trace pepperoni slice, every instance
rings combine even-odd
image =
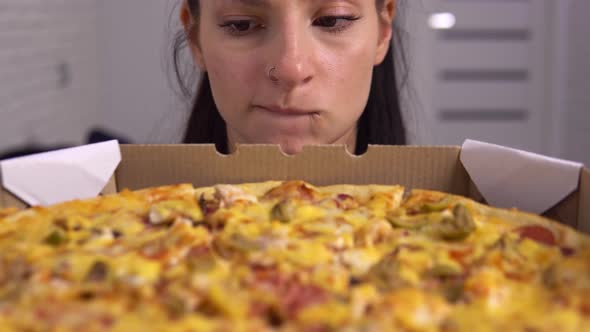
[[[563,256],[567,257],[571,256],[575,254],[575,249],[568,247],[561,247],[560,249]]]
[[[256,271],[256,277],[258,285],[263,287],[267,291],[274,294],[279,301],[280,311],[290,318],[294,318],[301,310],[311,305],[325,302],[328,298],[328,292],[317,286],[307,284],[301,281],[295,276],[283,274],[274,268],[266,269],[263,268]]]
[[[526,225],[528,226],[523,226],[516,229],[516,232],[520,233],[521,238],[527,238],[546,245],[553,246],[557,244],[556,238],[552,231],[543,226],[537,225]]]

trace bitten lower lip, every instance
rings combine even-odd
[[[291,116],[296,116],[313,115],[319,113],[317,112],[298,109],[288,108],[284,108],[272,106],[256,106],[268,112],[273,113],[278,115]]]

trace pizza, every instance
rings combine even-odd
[[[74,201],[48,207],[0,211],[0,331],[424,331],[590,331],[590,238],[558,223],[534,215],[482,205],[464,197],[427,190],[406,191],[402,186],[362,185],[342,185],[319,187],[300,181],[270,182],[197,188],[186,184],[123,192],[82,201]]]

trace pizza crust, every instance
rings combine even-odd
[[[519,227],[534,225],[539,225],[548,229],[554,234],[559,245],[567,247],[573,247],[590,246],[590,237],[576,231],[568,226],[542,216],[513,209],[502,209],[483,204],[462,196],[454,195],[436,191],[415,189],[417,190],[412,190],[405,204],[420,204],[420,202],[436,202],[444,199],[455,204],[459,203],[468,206],[478,214],[485,218],[494,218],[502,221],[503,226],[508,230],[515,229]]]

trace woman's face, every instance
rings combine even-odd
[[[200,0],[200,16],[195,18],[197,31],[191,41],[191,49],[196,62],[202,70],[208,73],[215,102],[226,123],[230,143],[279,144],[286,153],[297,153],[307,144],[345,144],[354,149],[357,122],[365,107],[369,94],[373,67],[382,62],[387,52],[391,36],[391,25],[394,13],[394,0],[386,0],[378,9],[374,0]],[[187,27],[190,23],[190,15],[180,15]]]

